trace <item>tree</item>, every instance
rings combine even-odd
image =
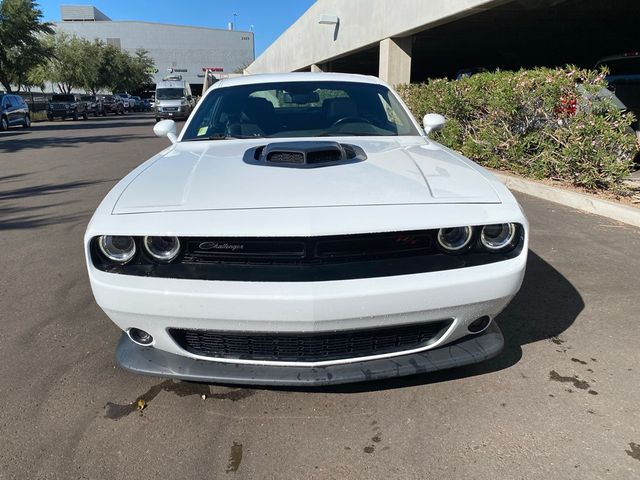
[[[62,93],[70,93],[76,88],[87,88],[87,84],[94,83],[91,79],[93,76],[92,68],[96,66],[96,60],[90,57],[95,51],[93,44],[85,39],[74,36],[70,36],[63,32],[58,32],[50,41],[54,53],[48,64],[48,80],[56,84]]]
[[[155,65],[147,50],[141,49],[136,50],[133,56],[110,45],[106,45],[103,49],[98,75],[102,86],[110,88],[113,92],[120,91],[134,91],[145,87],[153,83],[152,74],[155,70]]]
[[[105,44],[100,40],[96,39],[93,43],[87,42],[83,53],[84,61],[86,62],[82,87],[93,95],[95,95],[105,86],[102,82],[100,76],[100,68],[102,64],[102,59],[105,47]]]
[[[131,57],[131,61],[132,77],[131,75],[132,84],[130,90],[132,91],[136,89],[149,88],[153,83],[153,74],[156,70],[154,61],[149,55],[149,51],[140,47],[135,52],[133,57]]]
[[[45,36],[53,34],[52,24],[47,22],[41,22],[42,12],[34,0],[1,0],[0,7],[0,82],[7,92],[11,92],[13,84],[19,89],[27,80],[29,71],[46,61],[53,53],[44,41]]]

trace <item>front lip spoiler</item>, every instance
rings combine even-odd
[[[132,342],[124,332],[121,337],[116,352],[116,361],[120,367],[134,373],[210,383],[259,385],[274,386],[306,386],[311,387],[345,383],[353,383],[430,372],[477,363],[494,357],[502,351],[505,339],[495,321],[482,334],[469,336],[447,345],[424,352],[389,358],[321,367],[295,367],[235,364],[195,359],[162,351],[151,347],[142,347]]]

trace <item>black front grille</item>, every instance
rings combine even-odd
[[[286,333],[280,334],[256,332],[234,333],[210,330],[181,329],[171,328],[168,333],[180,347],[190,353],[201,356],[216,358],[264,361],[313,362],[355,358],[405,351],[426,346],[438,339],[451,324],[452,320],[443,320],[425,324],[327,333]]]
[[[312,237],[180,237],[181,250],[176,259],[167,264],[159,263],[150,258],[142,245],[142,237],[134,237],[140,253],[129,263],[121,265],[110,262],[101,254],[96,237],[92,240],[91,252],[94,264],[98,269],[112,273],[151,277],[186,279],[268,282],[311,282],[383,277],[442,271],[489,264],[516,257],[522,251],[524,235],[523,227],[518,227],[519,233],[513,248],[504,252],[494,253],[484,251],[478,241],[480,227],[476,227],[473,241],[468,251],[455,255],[444,254],[436,245],[437,230],[425,230]]]
[[[318,237],[252,238],[248,237],[222,238],[190,238],[185,243],[183,263],[215,263],[219,264],[240,263],[258,265],[290,264],[311,265],[329,264],[420,255],[434,251],[435,247],[431,233],[423,231],[408,232]]]

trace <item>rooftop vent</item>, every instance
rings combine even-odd
[[[252,148],[247,151],[244,157],[244,161],[249,164],[300,168],[309,168],[354,163],[366,160],[366,153],[359,146],[329,141],[301,141],[297,142],[276,142]]]

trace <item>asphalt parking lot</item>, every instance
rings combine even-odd
[[[640,266],[640,230],[604,218],[588,215],[532,197],[518,196],[532,224],[530,261],[523,289],[498,320],[508,342],[502,356],[472,367],[393,380],[314,390],[243,388],[187,383],[129,374],[114,366],[114,350],[120,332],[94,303],[83,260],[82,237],[91,214],[110,187],[134,167],[167,145],[167,140],[152,136],[153,117],[142,114],[77,121],[37,123],[31,130],[15,129],[0,133],[0,293],[0,479],[150,478],[361,479],[640,479],[640,327],[638,289]],[[140,397],[147,403],[142,412],[129,405]]]

